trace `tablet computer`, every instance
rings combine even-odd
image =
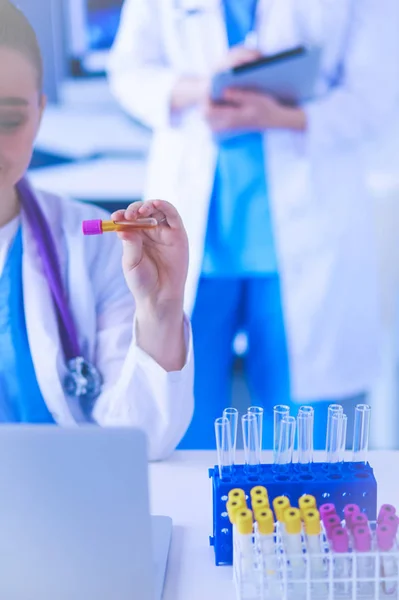
[[[257,60],[217,74],[213,78],[211,88],[211,96],[214,101],[222,101],[224,89],[231,88],[251,89],[270,94],[285,104],[294,105],[299,104],[313,97],[315,85],[320,64],[321,49],[317,47],[308,48],[301,46],[273,55],[264,57]]]

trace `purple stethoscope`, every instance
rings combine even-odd
[[[66,296],[61,274],[56,247],[51,231],[34,193],[27,180],[23,178],[16,186],[22,208],[26,216],[34,236],[46,279],[50,289],[57,317],[59,333],[68,372],[63,381],[63,388],[66,395],[78,399],[85,414],[90,414],[95,400],[101,392],[102,384],[102,378],[97,368],[83,357],[80,347],[76,328]]]

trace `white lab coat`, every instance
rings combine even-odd
[[[193,409],[193,365],[190,326],[186,322],[187,362],[182,371],[167,373],[136,345],[134,338],[134,302],[125,282],[121,262],[121,244],[114,234],[91,237],[82,236],[82,220],[97,218],[109,218],[105,212],[93,206],[37,192],[37,198],[48,222],[51,226],[59,257],[65,288],[79,335],[79,342],[86,358],[96,364],[104,379],[103,391],[96,402],[93,417],[100,426],[138,426],[147,433],[150,459],[161,459],[172,452],[184,434],[191,420]],[[65,363],[58,331],[54,307],[34,238],[26,218],[22,215],[23,251],[23,280],[26,321],[29,343],[38,383],[46,403],[56,422],[61,425],[72,426],[82,420],[75,401],[66,398],[62,386],[65,371]]]
[[[284,310],[291,366],[292,392],[295,399],[337,398],[368,389],[377,373],[379,354],[379,320],[371,207],[364,179],[363,146],[388,123],[396,100],[399,81],[398,0],[258,0],[257,27],[260,51],[270,54],[304,43],[322,44],[323,54],[317,98],[305,106],[309,124],[306,133],[278,130],[264,134],[266,170],[282,284]],[[109,77],[113,93],[125,109],[154,129],[154,136],[149,159],[146,197],[166,198],[176,205],[184,220],[190,240],[190,268],[187,286],[186,308],[192,310],[201,269],[209,204],[214,177],[217,148],[199,110],[190,110],[174,121],[170,118],[169,101],[172,86],[181,75],[210,74],[229,49],[220,0],[126,0],[120,29],[110,58]],[[200,12],[188,14],[191,8],[201,8]]]

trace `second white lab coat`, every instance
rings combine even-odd
[[[297,399],[339,398],[368,389],[377,374],[379,359],[379,316],[371,206],[365,183],[363,147],[388,123],[396,102],[399,82],[398,15],[399,2],[395,0],[259,0],[256,24],[261,52],[271,54],[305,43],[322,45],[322,64],[317,85],[317,98],[305,106],[309,126],[305,133],[277,130],[264,134],[265,163],[282,285],[285,321],[289,348],[293,397]],[[110,59],[109,78],[114,95],[126,110],[154,129],[154,136],[149,158],[146,197],[161,197],[173,202],[181,214],[188,231],[190,246],[190,265],[186,298],[186,310],[192,310],[201,271],[209,205],[214,177],[217,148],[199,109],[190,110],[174,120],[170,114],[170,93],[177,79],[183,75],[211,74],[229,49],[220,0],[126,0],[119,33]]]
[[[110,218],[105,212],[91,205],[36,192],[38,201],[51,228],[60,262],[65,289],[79,336],[80,346],[86,358],[97,366],[104,380],[103,390],[96,402],[93,415],[95,421],[102,426],[133,426],[142,428],[147,435],[150,459],[161,459],[170,454],[182,438],[190,422],[193,411],[193,360],[190,327],[186,322],[187,362],[180,372],[168,373],[136,345],[134,331],[134,301],[127,287],[122,270],[122,246],[115,234],[86,237],[82,235],[82,220]],[[31,229],[23,213],[22,219],[23,249],[23,278],[24,300],[28,338],[37,379],[44,399],[54,419],[59,425],[74,426],[83,420],[75,401],[65,397],[62,385],[66,370],[53,302]]]

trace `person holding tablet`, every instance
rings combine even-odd
[[[167,197],[180,211],[188,231],[191,254],[185,307],[192,312],[196,371],[194,419],[180,447],[214,447],[213,420],[230,401],[234,336],[242,327],[248,334],[246,369],[252,403],[266,407],[265,443],[271,446],[271,406],[281,403],[319,403],[315,415],[315,447],[324,445],[326,405],[331,402],[342,402],[351,420],[352,406],[367,394],[378,370],[378,308],[373,233],[362,155],[365,143],[375,137],[390,120],[398,89],[397,0],[340,1],[314,0],[125,0],[119,32],[109,62],[110,89],[125,110],[153,129],[154,136],[149,158],[146,194]],[[298,106],[288,106],[260,90],[227,89],[221,102],[211,102],[209,91],[214,73],[300,46],[318,46],[322,50],[314,97]]]

